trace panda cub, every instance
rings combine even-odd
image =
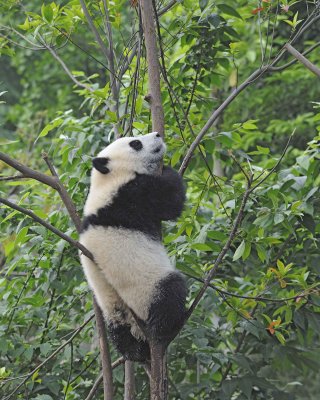
[[[149,347],[145,335],[158,343],[168,343],[178,332],[183,325],[185,317],[185,303],[187,292],[184,278],[171,264],[161,240],[161,221],[176,219],[182,213],[185,197],[185,190],[181,177],[170,167],[164,166],[161,176],[159,170],[166,147],[160,135],[155,132],[139,137],[125,137],[118,139],[101,151],[93,161],[90,190],[84,209],[84,216],[80,241],[93,255],[95,263],[82,254],[81,261],[88,282],[106,318],[111,337],[117,349],[126,359],[134,361],[144,361],[150,358]]]

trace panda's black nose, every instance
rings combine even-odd
[[[162,136],[158,133],[157,132],[156,137],[160,137]]]

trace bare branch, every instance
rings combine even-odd
[[[51,187],[57,190],[58,190],[58,184],[55,178],[34,170],[22,164],[16,160],[13,159],[4,153],[0,152],[0,160],[4,162],[20,172],[26,177],[34,179]]]
[[[297,59],[293,59],[293,60],[281,66],[277,67],[270,67],[269,70],[273,72],[274,71],[281,71],[289,67],[294,64],[298,61]],[[304,56],[310,53],[315,49],[320,46],[320,42],[318,42],[316,43],[308,49],[301,54],[304,55]]]
[[[312,63],[292,46],[288,43],[285,46],[286,50],[290,53],[300,62],[308,69],[320,78],[320,69],[317,67]]]
[[[126,361],[125,364],[125,375],[124,396],[124,400],[135,400],[135,381],[134,366],[134,362],[130,361]]]
[[[48,357],[34,369],[26,375],[22,382],[7,396],[2,400],[7,400],[11,399],[16,392],[32,377],[32,375],[40,369],[48,362],[53,358],[70,343],[72,342],[74,338],[78,335],[87,324],[93,319],[93,315],[92,315],[78,328],[75,331],[71,337],[64,343],[60,346]]]
[[[164,113],[161,99],[160,80],[160,68],[159,64],[157,42],[152,1],[148,0],[140,0],[141,14],[142,18],[144,35],[145,39],[146,53],[148,65],[149,90],[149,94],[152,120],[152,130],[159,133],[164,138]]]
[[[167,12],[168,11],[175,5],[177,4],[177,0],[171,0],[167,5],[162,8],[157,12],[158,16],[160,16]]]
[[[46,44],[44,40],[41,41],[43,45],[52,55],[55,59],[59,62],[63,69],[73,82],[78,86],[87,90],[91,92],[93,92],[92,88],[88,85],[84,84],[76,79],[64,62],[58,55],[54,49]]]
[[[294,296],[277,299],[270,298],[266,297],[264,297],[261,295],[253,296],[241,295],[227,291],[218,287],[217,286],[210,283],[209,287],[221,294],[236,298],[253,300],[257,301],[270,302],[280,303],[307,297],[309,296],[308,290],[306,290]],[[192,279],[193,279],[199,282],[204,283],[204,279],[199,278],[194,276],[190,274],[184,273],[186,275]]]
[[[280,164],[286,153],[292,138],[295,132],[295,128],[294,130],[290,136],[282,153],[279,159],[273,168],[266,174],[264,178],[263,178],[249,190],[252,192],[266,180],[268,179],[271,174],[275,171]],[[260,174],[256,180],[260,178],[264,172],[261,174]]]
[[[0,176],[0,181],[11,181],[18,180],[26,178],[25,176],[21,174],[22,175],[8,176]]]
[[[105,325],[103,317],[102,312],[96,301],[94,301],[94,309],[96,317],[96,322],[97,330],[99,338],[101,355],[104,355],[102,362],[103,383],[104,387],[104,396],[105,400],[113,400],[113,384],[112,373],[110,352],[107,337]]]
[[[112,31],[111,26],[109,15],[109,11],[106,0],[103,0],[104,11],[106,20],[106,27],[109,45],[108,58],[110,73],[110,86],[113,100],[114,104],[110,107],[112,112],[116,112],[117,119],[119,119],[119,91],[116,83],[115,66],[115,57],[113,45]],[[120,137],[119,127],[119,123],[115,123],[113,126],[115,133],[116,138]]]
[[[73,246],[78,248],[82,253],[92,260],[93,260],[93,256],[90,251],[89,251],[80,243],[56,228],[52,225],[41,218],[39,217],[31,211],[16,204],[8,200],[4,199],[0,197],[0,203],[1,203],[26,215],[30,217],[37,222],[63,239],[69,243]]]
[[[50,171],[55,178],[58,185],[57,190],[62,200],[66,207],[73,222],[74,223],[78,233],[80,233],[81,229],[81,220],[78,214],[75,206],[67,191],[64,186],[60,180],[58,175],[54,167],[50,161],[47,154],[43,152],[43,157],[50,170]]]

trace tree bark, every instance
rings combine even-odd
[[[150,388],[150,400],[166,400],[168,396],[168,388],[167,371],[166,354],[166,350],[167,346],[162,344],[150,342],[151,360],[151,365]]]
[[[124,400],[134,400],[135,398],[135,389],[134,362],[130,361],[126,361],[125,364],[125,387]]]
[[[154,15],[152,1],[150,0],[140,0],[141,13],[146,49],[146,55],[148,67],[149,93],[146,99],[150,102],[152,122],[152,131],[157,132],[164,138],[164,113],[161,99],[160,80],[160,69],[158,53],[156,32],[154,20]]]

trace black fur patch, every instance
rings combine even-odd
[[[154,239],[161,240],[161,221],[175,219],[181,214],[185,198],[185,190],[182,179],[176,171],[169,167],[164,167],[162,175],[160,176],[137,174],[135,179],[120,187],[111,204],[98,210],[96,214],[89,215],[83,219],[82,230],[84,231],[91,225],[95,225],[127,228],[127,229],[140,231]]]
[[[96,169],[103,174],[106,174],[110,172],[109,168],[107,166],[109,159],[105,157],[95,157],[92,162],[95,169]]]
[[[149,310],[149,316],[146,322],[146,330],[147,336],[161,343],[167,343],[175,337],[184,324],[185,318],[185,304],[187,293],[186,283],[184,277],[179,272],[173,272],[160,281],[157,285],[155,294]]]
[[[123,356],[127,360],[143,362],[150,359],[150,351],[148,343],[142,340],[138,340],[131,334],[130,329],[130,325],[119,325],[110,323],[108,327],[109,328],[110,336],[114,344],[117,349]]]
[[[139,140],[134,140],[130,142],[129,145],[131,147],[137,151],[140,151],[143,147],[143,145],[141,141]]]

